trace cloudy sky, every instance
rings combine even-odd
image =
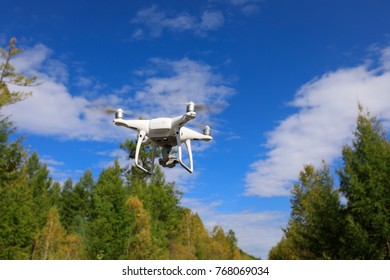
[[[214,142],[195,144],[194,153],[195,173],[190,175],[179,167],[166,170],[166,176],[185,192],[181,203],[199,213],[209,228],[216,224],[235,231],[241,247],[253,255],[266,258],[269,250],[280,238],[290,212],[289,192],[304,164],[319,165],[323,159],[333,168],[339,167],[341,147],[351,141],[359,102],[382,120],[386,129],[390,128],[390,2],[383,0],[331,0],[325,1],[235,0],[171,1],[64,1],[24,0],[4,6],[0,21],[0,45],[6,47],[8,40],[14,35],[25,52],[14,58],[13,63],[21,73],[38,76],[40,85],[32,88],[32,97],[4,109],[3,114],[11,115],[20,133],[26,136],[25,144],[33,151],[37,151],[52,172],[54,179],[62,182],[70,177],[76,181],[87,168],[91,168],[96,176],[118,156],[124,165],[130,163],[119,147],[119,142],[136,137],[134,132],[112,125],[112,117],[101,114],[101,107],[125,108],[127,118],[149,118],[174,116],[184,113],[184,102],[192,101],[211,105],[212,110],[199,114],[191,127],[199,129],[208,123],[213,129]]]

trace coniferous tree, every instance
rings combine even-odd
[[[129,234],[129,223],[130,221],[129,212],[125,204],[126,198],[126,194],[122,178],[121,177],[122,170],[119,165],[118,160],[115,160],[114,165],[103,170],[94,186],[92,199],[93,207],[91,214],[91,220],[88,229],[88,253],[90,258],[95,259],[117,259],[126,257],[127,242]]]
[[[69,229],[73,223],[74,217],[75,215],[74,210],[72,190],[73,190],[73,180],[69,177],[64,183],[62,187],[60,203],[60,207],[61,219],[62,223],[65,228],[65,229],[69,230]]]
[[[16,178],[7,182],[7,184],[0,187],[0,259],[27,259],[30,257],[31,247],[33,243],[34,235],[37,228],[37,221],[33,213],[33,197],[27,183],[27,177],[22,169],[20,173]]]
[[[29,188],[27,172],[24,166],[27,154],[22,145],[22,138],[20,137],[9,143],[9,137],[15,132],[11,122],[0,113],[0,259],[25,259],[29,258],[30,253],[37,224],[37,220],[34,214],[34,204],[32,190]],[[34,85],[36,77],[28,77],[16,72],[10,61],[13,56],[17,55],[20,51],[15,45],[16,39],[12,38],[9,43],[8,49],[0,48],[0,110],[4,106],[14,103],[28,96],[30,94],[23,91],[14,91],[9,89],[8,85],[25,86]]]
[[[49,175],[49,171],[46,165],[41,163],[38,156],[37,152],[33,152],[33,153],[28,159],[26,163],[26,171],[28,179],[28,183],[33,195],[34,203],[34,213],[38,220],[40,228],[42,227],[46,221],[47,215],[51,206],[52,198],[50,197],[51,193],[50,189],[52,185],[52,179]]]
[[[342,152],[344,165],[340,172],[340,189],[347,199],[346,212],[346,227],[345,242],[349,245],[345,252],[346,258],[361,259],[390,259],[390,145],[386,137],[386,134],[380,123],[375,117],[371,117],[369,113],[363,113],[362,106],[359,106],[359,115],[357,121],[357,125],[354,135],[354,139],[351,146],[345,146]]]
[[[27,155],[21,143],[22,139],[19,138],[9,144],[9,138],[14,131],[11,124],[6,117],[0,120],[0,259],[28,259],[33,241],[33,236],[36,229],[36,220],[33,214],[33,200],[32,193],[28,185],[26,171],[23,165]]]
[[[328,166],[324,163],[321,169],[316,169],[311,165],[306,165],[300,175],[299,182],[294,185],[291,201],[292,207],[291,216],[286,230],[285,228],[285,235],[277,246],[273,248],[269,256],[270,258],[287,259],[336,259],[340,258],[341,236],[343,232],[342,210],[338,192],[333,187],[334,184]]]

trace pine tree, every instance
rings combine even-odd
[[[88,250],[89,258],[96,259],[114,259],[125,258],[127,242],[129,234],[129,230],[130,215],[125,203],[126,201],[126,193],[121,175],[122,171],[117,160],[115,160],[114,165],[102,171],[97,182],[94,186],[92,204],[93,202],[93,208],[91,212],[90,223],[88,227]]]
[[[342,152],[344,165],[340,172],[340,189],[347,199],[346,214],[346,224],[347,232],[345,236],[345,241],[348,245],[346,252],[346,257],[356,259],[377,259],[390,258],[390,145],[386,137],[386,134],[379,121],[368,113],[363,112],[362,106],[359,106],[359,115],[357,119],[357,126],[354,132],[354,139],[351,146],[345,146]]]
[[[0,189],[0,259],[27,259],[30,257],[31,247],[33,243],[34,234],[37,228],[37,221],[33,213],[33,200],[31,191],[28,187],[27,180],[24,170],[22,170],[18,177],[4,185]]]
[[[0,259],[28,259],[33,242],[33,238],[37,225],[37,220],[34,214],[34,204],[32,191],[28,184],[27,169],[23,167],[27,154],[22,145],[22,138],[20,137],[9,143],[9,137],[15,132],[10,121],[2,116],[0,111],[0,221]],[[22,91],[11,91],[7,85],[28,86],[35,84],[36,77],[26,77],[16,72],[10,61],[13,56],[17,55],[20,51],[15,45],[16,39],[12,38],[9,43],[8,50],[0,48],[0,56],[1,60],[0,67],[0,110],[4,106],[17,102],[25,98],[30,94]]]
[[[33,152],[33,153],[28,159],[26,163],[26,171],[28,179],[28,183],[33,195],[34,203],[34,212],[38,220],[40,228],[42,227],[46,221],[49,210],[51,207],[52,198],[50,197],[51,193],[50,189],[52,186],[52,179],[49,175],[49,171],[47,168],[46,164],[42,164],[39,160],[37,152]]]
[[[73,182],[71,178],[68,178],[64,183],[62,189],[60,199],[60,207],[61,221],[64,226],[68,231],[69,229],[73,223],[74,217],[75,216],[73,203],[72,196]]]
[[[291,217],[285,230],[285,235],[279,244],[270,253],[270,257],[289,259],[336,259],[340,258],[340,250],[341,242],[340,237],[343,232],[342,213],[340,200],[338,192],[333,187],[334,183],[328,167],[324,162],[321,169],[316,169],[311,165],[306,165],[300,174],[299,181],[293,186],[291,202],[292,206]]]
[[[14,130],[9,120],[5,118],[0,120],[0,259],[28,259],[30,253],[34,232],[36,229],[36,220],[33,214],[33,200],[32,193],[27,183],[27,177],[25,168],[23,168],[23,164],[26,158],[27,154],[21,143],[22,139],[19,138],[9,144],[9,138],[12,134]]]

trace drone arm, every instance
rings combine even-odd
[[[203,134],[193,130],[186,127],[182,127],[180,131],[182,141],[186,141],[187,139],[191,140],[195,140],[210,141],[213,139],[211,135],[207,134]]]
[[[146,133],[150,132],[149,131],[149,121],[147,120],[126,120],[119,118],[115,118],[113,121],[114,124],[118,126],[122,126],[133,130],[139,131],[143,130]]]
[[[190,111],[191,112],[186,112],[184,115],[176,117],[172,119],[172,126],[175,127],[180,128],[188,122],[196,117],[196,112]]]
[[[147,170],[142,166],[140,165],[138,161],[139,157],[140,148],[144,139],[145,139],[146,133],[144,130],[140,130],[142,131],[139,131],[138,136],[136,148],[135,159],[135,163],[136,167],[137,167],[146,173],[150,175],[151,173],[151,172]],[[153,164],[152,162],[152,166],[153,168]],[[153,172],[153,169],[152,170]]]
[[[190,173],[193,173],[193,162],[191,144],[191,140],[186,138],[185,143],[188,153],[188,155],[190,163],[190,167],[187,166],[182,160],[182,152],[180,132],[179,130],[176,130],[176,136],[178,147],[178,158],[180,165]]]

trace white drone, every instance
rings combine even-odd
[[[127,120],[123,119],[124,111],[121,109],[116,110],[113,123],[118,126],[123,126],[138,132],[138,136],[135,157],[135,165],[144,172],[150,175],[153,172],[157,146],[162,148],[161,152],[162,156],[159,160],[160,166],[172,168],[178,163],[186,170],[191,173],[193,172],[193,160],[191,146],[191,140],[199,140],[208,141],[212,140],[211,131],[209,126],[204,126],[203,134],[183,126],[188,122],[196,117],[195,106],[194,102],[189,102],[187,105],[187,109],[184,115],[171,118],[157,118],[149,120]],[[152,145],[152,158],[150,170],[148,170],[139,163],[139,154],[141,146],[148,146]],[[181,144],[184,142],[188,152],[189,166],[184,163],[182,159],[182,149]],[[177,146],[178,152],[178,157],[175,157],[172,153],[172,148]]]

